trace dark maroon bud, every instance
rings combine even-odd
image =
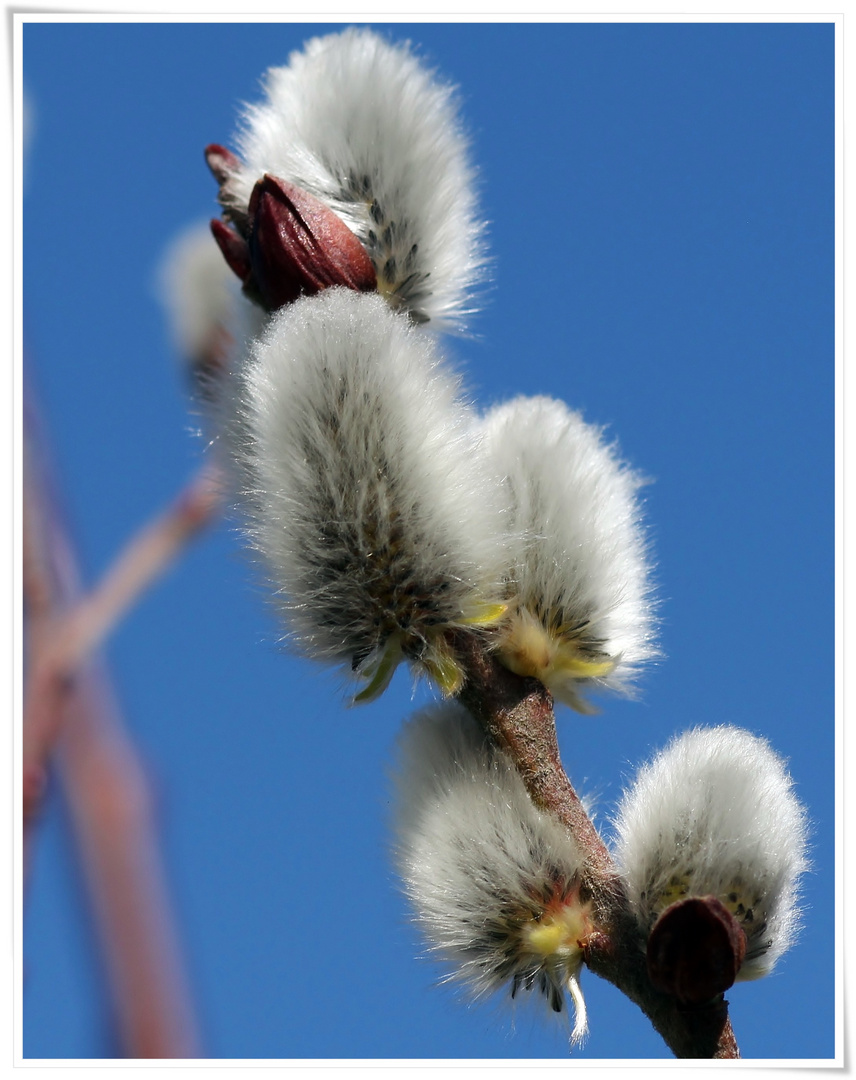
[[[247,243],[234,228],[227,225],[220,219],[212,219],[210,223],[211,231],[230,269],[245,283],[250,279],[251,267],[249,249]]]
[[[746,936],[736,919],[720,901],[713,896],[685,898],[671,905],[660,915],[649,936],[647,947],[648,972],[652,983],[658,990],[674,995],[684,1006],[701,1006],[713,1001],[733,984],[744,959],[746,947]]]
[[[221,186],[239,169],[240,163],[238,158],[226,148],[218,144],[209,144],[204,151],[207,164],[213,175]]]
[[[272,311],[294,300],[301,294],[313,294],[331,286],[343,286],[359,291],[371,291],[377,288],[376,273],[367,252],[355,234],[323,202],[294,185],[268,174],[254,187],[249,206],[249,255],[252,271],[252,284],[266,307]]]

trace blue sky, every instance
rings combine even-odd
[[[662,603],[663,660],[647,672],[639,700],[604,699],[595,719],[558,710],[563,759],[575,784],[596,797],[602,827],[635,765],[689,725],[730,722],[764,735],[786,758],[812,820],[813,870],[806,881],[804,932],[771,978],[731,990],[732,1021],[746,1058],[828,1058],[834,1054],[834,36],[832,24],[605,24],[389,25],[383,32],[413,41],[430,63],[459,85],[494,259],[492,285],[472,339],[450,345],[474,398],[485,405],[522,393],[558,396],[616,435],[627,458],[653,479],[645,497]],[[338,678],[277,648],[275,625],[233,530],[223,525],[202,538],[125,620],[107,649],[129,723],[158,793],[164,849],[208,1056],[234,1058],[526,1058],[567,1056],[566,1034],[526,1010],[468,1006],[436,983],[443,970],[424,959],[388,860],[388,767],[397,729],[426,696],[402,669],[380,702],[349,710]],[[86,572],[94,578],[138,525],[170,499],[205,454],[156,296],[154,277],[165,246],[185,225],[217,214],[216,187],[201,156],[207,142],[231,142],[240,101],[257,98],[259,76],[309,37],[336,28],[301,24],[45,24],[24,26],[23,81],[35,116],[24,201],[24,326]],[[106,999],[61,800],[53,797],[41,827],[27,904],[24,1054],[29,1057],[99,1057],[113,1053]],[[575,1059],[659,1057],[665,1048],[644,1017],[613,988],[585,972],[591,1036]]]

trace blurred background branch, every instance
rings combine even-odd
[[[44,426],[27,384],[25,414],[24,547],[24,590],[28,705],[38,705],[24,717],[24,794],[25,860],[29,858],[36,816],[44,797],[49,762],[66,797],[113,999],[113,1008],[123,1054],[131,1058],[185,1058],[199,1055],[198,1033],[158,846],[155,808],[146,773],[127,733],[104,660],[92,653],[124,609],[211,516],[216,505],[210,473],[202,473],[177,504],[132,542],[102,585],[87,599],[82,598],[80,571],[69,529],[62,512]]]

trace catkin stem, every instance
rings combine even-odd
[[[484,650],[475,634],[462,635],[457,649],[465,656],[467,678],[459,698],[491,737],[513,760],[534,803],[560,820],[588,854],[588,871],[591,885],[617,887],[617,879],[611,856],[589,818],[561,763],[551,695],[538,680],[515,675]]]
[[[582,888],[590,893],[597,930],[585,947],[585,961],[592,971],[614,984],[642,1009],[677,1058],[736,1058],[740,1056],[724,999],[702,1008],[682,1009],[673,997],[656,990],[648,977],[644,948],[636,923],[628,911],[626,897],[610,853],[592,823],[561,764],[551,695],[538,680],[514,675],[491,654],[477,635],[461,633],[455,642],[456,654],[462,658],[467,676],[459,698],[491,738],[514,762],[534,803],[562,822],[588,857]]]

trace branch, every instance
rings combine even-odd
[[[115,694],[103,663],[94,660],[81,673],[66,709],[65,723],[56,748],[56,760],[82,858],[123,1051],[128,1058],[194,1058],[200,1055],[198,1035],[159,850],[150,786],[138,756],[124,730]]]
[[[68,674],[106,638],[116,623],[147,587],[163,574],[191,539],[213,519],[220,507],[220,474],[216,466],[206,465],[199,471],[169,508],[132,538],[96,587],[71,610],[56,627],[50,651],[52,661],[57,670]]]
[[[194,536],[215,517],[220,507],[220,474],[217,468],[208,464],[191,480],[171,506],[132,538],[92,592],[57,613],[44,603],[45,586],[35,571],[36,548],[45,541],[33,535],[32,525],[37,512],[32,505],[32,492],[25,491],[25,559],[25,595],[29,617],[38,620],[38,648],[33,650],[27,683],[24,755],[26,776],[37,777],[57,736],[63,703],[73,688],[76,671],[106,638],[128,608],[169,566]],[[62,567],[71,558],[60,535],[52,535],[52,547],[40,557],[54,564],[54,574],[64,574]],[[66,600],[80,592],[76,579],[73,586],[69,580]]]
[[[674,996],[660,992],[652,984],[648,974],[644,941],[628,908],[626,897],[615,865],[561,765],[551,696],[539,681],[514,675],[493,657],[474,634],[461,634],[456,641],[456,653],[463,657],[468,677],[459,697],[498,746],[511,756],[535,804],[561,821],[588,856],[581,894],[590,894],[595,921],[599,929],[586,945],[585,958],[590,969],[616,986],[641,1008],[677,1058],[736,1058],[740,1055],[728,1015],[727,1003],[720,995],[714,1003],[693,1007],[682,1006]]]
[[[156,841],[152,807],[145,776],[126,734],[103,664],[90,660],[77,669],[73,678],[55,676],[51,693],[46,691],[37,727],[31,726],[32,711],[26,716],[23,734],[25,856],[36,810],[41,804],[48,755],[53,747],[58,774],[67,796],[110,981],[125,1052],[129,1057],[174,1058],[196,1056],[198,1042]],[[42,654],[54,640],[55,627],[80,594],[80,575],[74,549],[60,513],[43,431],[30,400],[25,404],[24,589],[29,670],[45,669]]]

